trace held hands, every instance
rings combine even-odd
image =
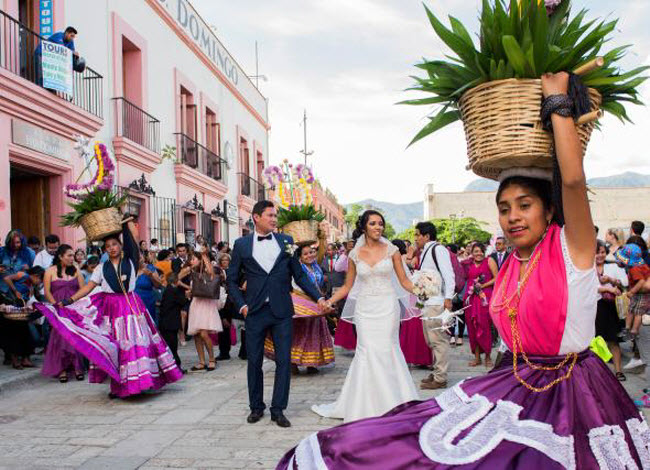
[[[328,314],[334,312],[334,307],[333,309],[332,304],[330,301],[326,301],[324,298],[320,298],[318,302],[320,309],[323,313],[327,313]]]
[[[546,98],[551,95],[566,95],[568,91],[569,75],[567,72],[560,72],[555,74],[549,72],[541,76],[541,81],[543,97]]]
[[[246,318],[248,314],[248,306],[245,306],[240,309],[240,312],[244,318]]]
[[[444,302],[444,309],[447,310],[451,311],[452,309],[452,300],[450,299],[445,299]]]

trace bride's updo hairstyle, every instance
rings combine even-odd
[[[353,232],[353,239],[356,241],[364,234],[367,228],[368,223],[371,216],[375,215],[380,217],[385,228],[386,225],[385,218],[380,212],[370,209],[372,210],[366,210],[357,220],[355,229]]]

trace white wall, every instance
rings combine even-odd
[[[127,23],[146,39],[148,48],[147,81],[143,98],[144,110],[159,120],[161,148],[167,144],[176,146],[174,135],[177,129],[174,93],[174,67],[178,69],[193,82],[197,89],[194,103],[199,103],[198,92],[202,92],[216,104],[221,130],[222,158],[224,145],[229,141],[234,153],[233,164],[227,172],[228,201],[236,203],[239,185],[237,176],[239,161],[238,157],[237,126],[243,128],[248,135],[250,144],[251,169],[256,166],[252,143],[257,140],[268,164],[268,131],[218,78],[177,35],[175,31],[143,0],[65,0],[65,24],[75,26],[80,32],[75,42],[76,48],[86,59],[88,65],[104,77],[104,110],[105,126],[96,137],[109,144],[115,132],[112,104],[113,92],[113,80],[123,80],[113,76],[113,45],[111,13],[115,12]],[[154,173],[150,182],[158,196],[176,198],[176,186],[172,163],[164,162]],[[248,80],[243,74],[238,77],[239,89],[264,118],[268,115],[265,102],[255,89],[251,91]],[[204,144],[203,127],[203,117],[199,111],[199,142]],[[234,239],[239,234],[239,226],[230,225],[230,238]],[[181,205],[187,201],[176,201]]]

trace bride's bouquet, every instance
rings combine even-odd
[[[441,281],[440,276],[433,272],[424,271],[419,273],[418,277],[414,281],[413,293],[418,299],[416,306],[419,309],[423,308],[427,300],[435,296],[440,295],[441,289]]]

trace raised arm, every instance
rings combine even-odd
[[[593,266],[596,250],[596,236],[587,194],[586,177],[584,172],[582,148],[573,118],[560,116],[554,112],[551,116],[556,153],[562,178],[562,194],[565,223],[564,231],[571,258],[575,266],[579,269],[588,269]],[[566,95],[568,91],[569,76],[565,71],[555,74],[546,74],[542,76],[542,90],[545,98],[551,95]]]
[[[398,250],[392,256],[393,266],[401,286],[410,293],[413,293],[413,284],[406,273],[404,269],[404,262]]]

